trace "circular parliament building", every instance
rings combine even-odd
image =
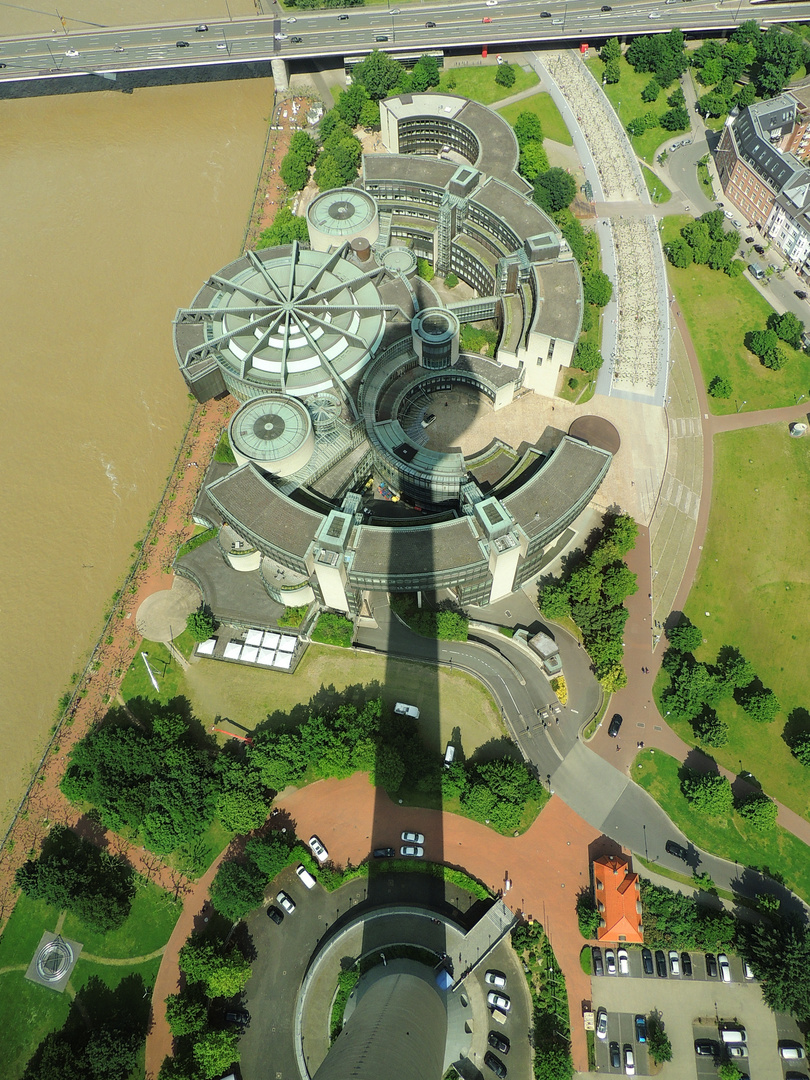
[[[325,608],[356,615],[371,591],[410,592],[450,588],[460,604],[487,604],[506,596],[539,573],[567,529],[592,500],[610,465],[617,443],[604,424],[581,425],[571,432],[520,430],[518,399],[530,392],[553,397],[561,367],[570,363],[581,328],[583,300],[580,272],[555,223],[531,201],[532,187],[517,174],[518,148],[511,127],[493,112],[456,95],[405,94],[381,102],[381,138],[387,152],[365,155],[356,186],[321,193],[307,208],[309,242],[250,252],[212,275],[174,322],[175,354],[189,389],[200,402],[229,393],[241,404],[227,429],[236,465],[212,467],[194,518],[218,529],[217,556],[228,569],[253,575],[264,595],[288,606],[316,601]],[[199,568],[188,568],[218,616],[218,597]],[[430,283],[417,272],[427,264],[435,272]]]

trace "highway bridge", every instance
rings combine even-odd
[[[229,19],[198,24],[164,22],[151,25],[95,27],[79,31],[68,29],[66,23],[49,35],[0,37],[0,82],[92,75],[114,79],[118,73],[159,69],[272,61],[274,75],[283,86],[287,61],[361,53],[377,48],[395,53],[442,48],[447,50],[571,44],[600,42],[607,37],[666,31],[674,26],[689,34],[729,31],[745,19],[756,18],[764,24],[807,20],[810,15],[808,1],[753,3],[747,0],[618,0],[603,5],[597,0],[458,0],[452,3],[388,1],[388,5],[317,11],[282,10],[274,1],[273,14]]]

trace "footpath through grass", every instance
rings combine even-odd
[[[702,632],[705,644],[697,651],[697,659],[713,664],[722,645],[736,646],[751,663],[764,684],[774,690],[783,708],[773,723],[764,725],[749,719],[731,698],[719,702],[717,712],[729,727],[729,744],[710,753],[724,766],[736,772],[742,767],[753,773],[766,792],[804,816],[810,816],[810,771],[791,755],[783,735],[810,727],[808,686],[807,631],[810,602],[810,530],[810,448],[805,440],[790,439],[786,425],[779,424],[725,433],[714,437],[714,478],[711,513],[698,572],[684,611]],[[685,740],[694,741],[691,726],[686,721],[671,725]]]
[[[498,64],[487,63],[478,66],[451,68],[441,72],[439,91],[454,93],[471,99],[484,105],[489,105],[539,85],[539,79],[533,70],[525,71],[519,65],[512,65],[516,76],[516,81],[512,87],[504,87],[495,82]],[[448,86],[448,80],[456,84],[452,87]]]
[[[786,885],[806,901],[810,901],[810,848],[790,833],[779,827],[767,834],[756,831],[735,812],[727,817],[712,818],[696,813],[681,792],[679,774],[681,762],[659,750],[643,750],[636,758],[631,770],[633,779],[651,795],[692,842],[704,850],[741,864],[741,868],[748,866],[779,875]]]
[[[773,308],[744,276],[733,279],[706,266],[692,266],[680,269],[667,264],[667,274],[692,337],[706,386],[716,376],[727,378],[733,387],[730,399],[708,398],[712,412],[719,415],[734,413],[738,406],[746,411],[791,406],[810,389],[810,356],[779,342],[789,359],[780,371],[769,370],[743,345],[746,332],[764,329]],[[688,215],[665,217],[662,240],[665,244],[678,236],[681,228],[693,219]]]
[[[541,122],[544,137],[569,146],[573,145],[573,139],[560,113],[549,94],[545,92],[539,92],[518,102],[514,102],[499,109],[499,113],[510,125],[514,125],[517,118],[521,113],[529,112],[538,116]]]

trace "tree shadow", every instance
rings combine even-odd
[[[810,736],[810,711],[803,707],[797,707],[790,713],[783,729],[782,736],[783,741],[792,749],[797,740],[805,736]]]
[[[678,778],[682,783],[691,773],[719,775],[719,768],[716,761],[707,753],[700,748],[692,747],[679,768],[678,773]]]
[[[469,760],[474,764],[501,758],[511,758],[519,761],[523,760],[517,746],[506,735],[497,738],[493,738],[478,746],[473,753]]]
[[[103,825],[100,812],[96,808],[92,808],[85,813],[81,815],[72,827],[73,831],[81,838],[90,842],[102,850],[107,850],[109,846],[105,826]]]
[[[589,866],[591,866],[595,860],[604,857],[623,857],[623,850],[620,844],[613,838],[603,833],[592,841],[588,846],[588,854]]]

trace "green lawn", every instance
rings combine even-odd
[[[789,358],[782,371],[772,371],[766,368],[744,346],[744,336],[748,331],[764,328],[767,318],[774,309],[744,276],[732,279],[720,271],[693,265],[685,269],[679,269],[667,264],[668,277],[685,317],[707,385],[716,374],[728,378],[734,390],[730,399],[709,398],[711,411],[717,414],[734,413],[739,406],[748,410],[793,406],[800,394],[810,391],[810,356],[780,343]],[[687,215],[665,217],[662,238],[664,243],[674,239],[685,224],[693,219]]]
[[[648,191],[652,198],[654,203],[659,204],[669,201],[671,197],[671,192],[660,178],[644,165],[641,169]]]
[[[520,113],[531,112],[540,118],[544,137],[566,145],[573,145],[572,137],[560,113],[549,94],[543,91],[517,102],[507,105],[498,110],[501,116],[513,126]]]
[[[711,513],[698,573],[685,607],[686,614],[703,632],[705,644],[698,653],[698,659],[713,663],[722,645],[734,645],[750,660],[763,683],[773,689],[783,707],[773,724],[763,725],[750,720],[730,698],[719,703],[718,714],[729,724],[729,743],[711,754],[728,769],[751,771],[767,793],[806,817],[810,808],[810,771],[791,755],[782,735],[790,714],[810,706],[807,691],[807,613],[810,608],[810,534],[805,526],[810,517],[810,449],[804,441],[789,438],[785,425],[772,425],[714,436],[714,480]],[[691,726],[685,722],[672,725],[683,738],[693,742]],[[661,673],[661,684],[666,686],[667,676]]]
[[[728,818],[712,818],[695,813],[681,792],[678,774],[681,763],[664,752],[644,750],[636,758],[630,775],[652,796],[693,843],[706,851],[738,862],[744,866],[767,868],[780,874],[786,885],[807,901],[810,900],[810,848],[787,831],[778,827],[772,833],[762,834],[753,829],[735,812]]]
[[[55,931],[59,913],[53,906],[20,895],[0,942],[0,1028],[3,1032],[3,1080],[19,1080],[26,1064],[46,1034],[61,1027],[67,1017],[72,998],[71,992],[59,993],[26,980],[24,974],[44,930]],[[88,954],[119,959],[144,955],[166,945],[181,908],[168,903],[168,895],[152,884],[138,890],[129,918],[119,930],[105,936],[92,931],[70,915],[66,918],[62,931],[65,937],[80,942]],[[112,988],[129,975],[138,975],[147,987],[153,986],[161,958],[144,963],[106,965],[80,957],[68,983],[76,992],[94,976]],[[24,970],[3,970],[20,967]]]
[[[498,85],[495,81],[498,65],[489,63],[479,66],[452,68],[441,73],[440,90],[464,96],[485,105],[490,105],[539,84],[538,76],[532,71],[525,71],[517,65],[513,65],[516,76],[515,84],[509,88]],[[451,70],[455,81],[455,86],[451,91],[446,84]]]
[[[654,112],[659,116],[668,110],[667,97],[676,88],[677,84],[661,92],[657,101],[652,103],[642,102],[641,92],[651,79],[650,73],[636,73],[623,56],[620,60],[620,81],[615,84],[606,84],[602,88],[616,111],[625,129],[630,121],[649,112]],[[641,136],[631,138],[631,144],[638,155],[648,162],[652,162],[657,149],[661,144],[670,139],[674,141],[681,137],[680,132],[669,132],[660,127],[647,129]],[[597,82],[601,84],[605,65],[598,58],[594,57],[585,61]]]
[[[166,703],[182,691],[183,677],[182,669],[165,644],[148,641],[144,639],[122,682],[121,694],[125,701],[137,696]],[[174,644],[183,655],[190,657],[195,643],[188,631],[184,631],[181,635],[175,639]],[[158,682],[159,690],[155,691],[146,668],[141,652],[145,653],[150,666]]]

